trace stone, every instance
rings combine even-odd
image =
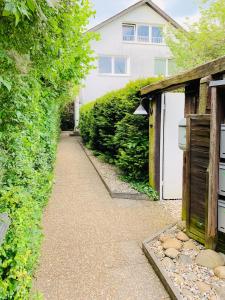
[[[204,294],[205,293],[209,292],[211,290],[211,286],[205,283],[206,282],[199,282],[201,281],[197,282],[196,284],[198,288],[201,292],[202,293]]]
[[[175,274],[174,276],[174,280],[178,285],[182,285],[184,282],[184,280],[182,276],[178,274]]]
[[[225,266],[218,266],[220,267],[216,267],[214,270],[214,273],[217,277],[221,279],[225,279]]]
[[[224,300],[225,298],[225,288],[220,286],[221,287],[215,286],[214,285],[215,292],[216,290],[216,295],[218,300]]]
[[[186,227],[186,222],[184,221],[179,221],[177,224],[177,228],[183,231]]]
[[[199,250],[195,244],[192,240],[188,240],[188,241],[184,243],[183,248],[185,250],[192,250],[199,251]]]
[[[165,257],[162,261],[163,266],[167,269],[173,269],[174,267],[174,262],[169,257]]]
[[[189,238],[184,232],[180,231],[177,235],[176,238],[181,241],[185,242],[189,240]]]
[[[181,240],[180,242],[178,239],[174,238],[170,238],[166,240],[163,244],[163,248],[166,249],[173,248],[177,250],[180,250],[182,246]]]
[[[182,254],[180,254],[179,257],[179,263],[183,264],[184,265],[191,265],[192,264],[192,260],[190,256]]]
[[[194,296],[193,293],[188,289],[186,288],[182,290],[182,294],[189,300],[193,300]]]
[[[174,248],[168,248],[165,252],[165,254],[166,256],[171,258],[174,259],[178,256],[179,252],[179,251]]]
[[[224,266],[225,264],[225,254],[220,252],[219,251],[219,255],[223,258],[224,262]]]
[[[171,238],[170,236],[162,234],[159,238],[159,240],[163,243],[167,240]]]
[[[206,249],[208,250],[203,250],[197,255],[196,259],[196,263],[199,265],[213,269],[219,266],[223,266],[224,264],[224,262],[220,255],[216,252],[210,249]]]

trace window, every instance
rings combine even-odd
[[[160,27],[153,26],[152,29],[152,43],[162,43],[163,41],[162,32],[162,28]]]
[[[123,37],[123,41],[130,42],[151,43],[158,44],[162,44],[163,42],[163,30],[162,26],[153,26],[146,24],[123,24],[122,27]]]
[[[149,42],[149,26],[147,25],[140,25],[138,26],[137,37],[138,41],[143,42]]]
[[[177,69],[175,62],[173,59],[160,58],[156,58],[154,62],[154,75],[159,76],[161,75],[168,76],[172,75],[176,73]]]
[[[166,76],[167,74],[166,67],[166,63],[167,59],[163,59],[157,58],[156,60],[155,58],[154,74],[158,76],[162,75]]]
[[[128,58],[123,56],[100,56],[99,59],[99,73],[102,74],[121,75],[127,75],[128,73]]]
[[[123,40],[126,41],[133,41],[135,40],[135,36],[136,26],[131,24],[123,24]]]
[[[102,56],[100,57],[99,58],[99,73],[109,74],[112,73],[112,57],[106,56]]]
[[[114,68],[115,74],[127,74],[127,58],[123,57],[115,57],[114,62]]]

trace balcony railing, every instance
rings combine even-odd
[[[139,42],[143,42],[148,43],[149,41],[149,36],[138,36],[137,38]]]
[[[123,40],[126,41],[134,41],[135,40],[135,36],[133,35],[123,35]]]
[[[154,43],[158,44],[163,43],[163,38],[161,37],[152,37],[152,43]]]

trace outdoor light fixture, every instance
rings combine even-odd
[[[180,149],[185,151],[187,147],[186,144],[186,136],[187,122],[186,118],[183,118],[179,123],[179,147]]]
[[[143,101],[147,99],[145,98],[141,100],[140,104],[133,114],[136,115],[148,115],[147,109],[145,107],[147,106],[143,103],[145,102]]]

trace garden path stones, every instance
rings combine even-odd
[[[162,261],[163,266],[167,269],[170,270],[170,269],[174,269],[175,266],[173,260],[171,258],[167,257],[165,257]]]
[[[185,242],[189,240],[189,238],[184,232],[180,231],[176,236],[177,239],[183,242]]]
[[[218,266],[220,267],[216,267],[214,270],[214,273],[217,277],[221,279],[225,279],[225,266]]]
[[[177,257],[179,253],[179,251],[173,248],[169,248],[165,251],[165,255],[168,257],[173,259]]]
[[[182,244],[181,241],[177,240],[179,239],[174,238],[170,238],[166,240],[163,244],[163,248],[166,249],[173,248],[177,250],[180,250],[182,248]]]
[[[180,261],[178,262],[185,265],[189,265],[192,264],[192,260],[190,256],[182,254],[180,254],[179,257],[178,261]]]
[[[186,250],[190,250],[199,251],[199,250],[193,241],[189,240],[190,241],[185,242],[183,246],[183,249]]]
[[[219,266],[223,266],[224,265],[224,261],[222,257],[216,252],[212,250],[208,249],[207,250],[203,250],[197,255],[196,259],[196,263],[199,265],[213,269]]]

